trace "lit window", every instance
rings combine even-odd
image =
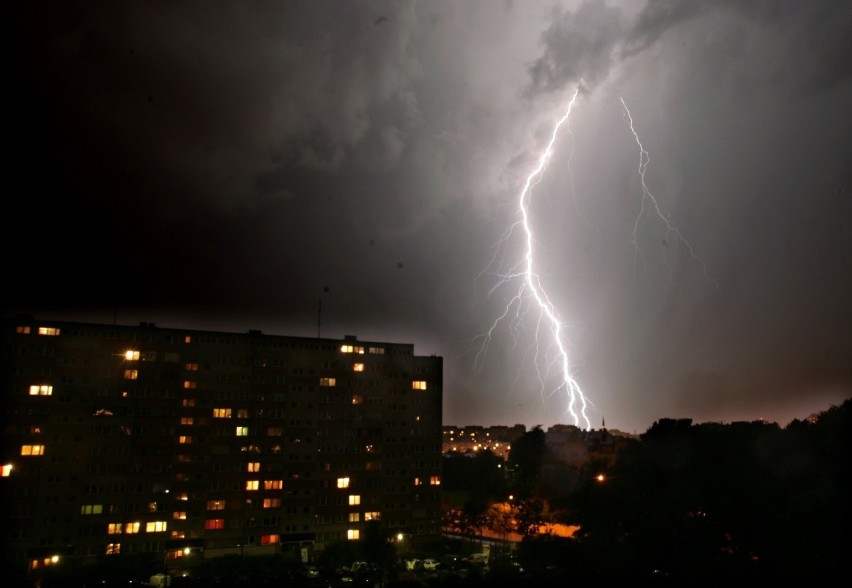
[[[11,464],[4,464],[2,467],[2,477],[9,477],[11,474],[13,469],[13,465]]]
[[[191,444],[192,442],[192,437],[190,436],[179,436],[179,443],[182,444]]]
[[[150,533],[159,532],[165,532],[167,529],[167,521],[152,521],[146,523],[146,532]]]
[[[182,406],[187,407],[194,407],[195,405],[195,399],[182,399]]]
[[[188,501],[188,493],[184,492],[183,492],[176,494],[176,499],[180,501]]]
[[[16,328],[16,333],[21,334],[30,334],[32,329],[28,326],[19,326],[17,327]]]
[[[270,436],[282,436],[283,434],[283,429],[280,427],[268,427],[267,431],[267,435]]]
[[[186,335],[184,339],[184,341],[187,345],[188,344],[192,342],[192,338],[190,335]]]
[[[339,350],[343,353],[347,353],[364,354],[364,346],[356,346],[349,344],[342,344]]]
[[[360,505],[361,498],[360,495],[349,495],[348,500],[349,505]]]
[[[213,408],[213,418],[231,418],[232,412],[230,408]]]
[[[181,425],[193,425],[194,421],[193,417],[181,417]]]
[[[414,480],[414,485],[417,486],[421,485],[423,484],[422,480],[418,477],[415,477]]]
[[[369,347],[369,353],[372,354],[377,354],[381,355],[384,354],[384,348],[380,347]]]
[[[31,385],[29,389],[29,395],[38,396],[52,396],[52,385]]]
[[[358,540],[360,537],[360,531],[356,529],[351,529],[347,530],[347,539],[350,540]]]
[[[268,544],[276,544],[280,542],[280,536],[277,534],[271,534],[267,535],[263,535],[261,538],[261,543],[265,545]]]
[[[355,512],[353,513],[349,513],[349,522],[358,522],[360,519],[360,513]]]
[[[235,429],[236,436],[248,436],[249,432],[249,431],[248,427],[244,426],[237,426]]]
[[[335,387],[336,385],[336,380],[335,378],[323,377],[324,378],[320,378],[320,386],[327,387]]]
[[[111,543],[107,544],[105,554],[108,555],[115,555],[120,554],[121,547],[121,543]]]
[[[204,528],[209,530],[214,529],[225,529],[225,523],[224,519],[207,519],[205,521]]]
[[[126,360],[131,361],[139,360],[140,356],[140,352],[135,350],[129,350],[125,352],[125,356],[124,356]]]
[[[430,485],[440,485],[441,483],[440,476],[431,476],[430,479]]]
[[[172,517],[173,515],[173,519],[178,520],[185,520],[187,519],[187,515],[186,511],[174,511]]]
[[[60,328],[44,327],[39,327],[38,332],[39,335],[56,336],[60,335]]]
[[[122,524],[120,523],[110,523],[109,525],[108,523],[108,528],[107,533],[111,535],[112,534],[121,534],[122,532]]]
[[[260,462],[249,462],[247,465],[247,471],[250,472],[259,472],[261,467]]]
[[[371,511],[373,512],[365,512],[364,515],[364,521],[379,520],[380,518],[380,512],[376,511]]]
[[[131,523],[126,523],[124,533],[127,534],[136,534],[140,532],[141,522],[133,522]]]
[[[265,498],[263,501],[262,506],[264,509],[273,508],[279,508],[281,505],[281,498]]]
[[[138,379],[138,370],[132,369],[128,369],[124,370],[124,379],[129,379],[133,380]]]
[[[355,405],[359,405],[363,403],[363,396],[356,394],[355,393],[352,397],[352,404]]]
[[[81,508],[81,514],[85,515],[98,514],[103,514],[103,505],[83,505]]]
[[[283,488],[283,480],[265,480],[264,483],[264,490],[278,490]]]
[[[419,380],[421,381],[413,381],[412,384],[412,389],[421,390],[425,390],[427,389],[427,385],[426,381],[425,381]]]
[[[340,488],[348,488],[350,483],[350,479],[347,477],[337,478],[337,487]]]
[[[197,388],[197,382],[187,380],[183,382],[183,388],[186,389],[193,389]]]
[[[353,364],[353,371],[358,372],[363,372],[365,369],[365,364],[363,363],[357,363]]]
[[[207,510],[225,510],[226,501],[224,500],[208,500],[206,506]]]
[[[23,445],[21,448],[21,456],[31,456],[43,455],[45,450],[45,445]]]
[[[257,480],[248,480],[250,481],[246,481],[246,490],[249,491],[255,491],[259,489],[259,481]]]
[[[188,371],[198,371],[199,367],[198,363],[187,363],[185,366],[185,370]]]

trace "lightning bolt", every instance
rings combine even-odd
[[[646,210],[646,202],[650,201],[651,207],[658,217],[665,225],[667,235],[674,234],[678,241],[686,247],[691,257],[701,265],[704,277],[718,288],[718,282],[709,276],[705,262],[697,256],[690,242],[685,239],[679,229],[673,225],[661,209],[658,201],[647,185],[645,175],[650,159],[650,155],[641,142],[638,133],[635,129],[633,119],[624,99],[620,98],[621,103],[628,121],[630,130],[639,148],[640,155],[638,169],[641,183],[642,193],[641,206],[634,225],[631,239],[636,255],[640,254],[637,242],[640,221]],[[668,264],[664,254],[664,259],[671,273],[671,268]],[[634,255],[634,275],[636,264]]]
[[[554,392],[564,390],[567,397],[567,410],[578,427],[582,419],[586,429],[592,428],[586,413],[588,402],[572,373],[568,350],[564,341],[564,326],[555,307],[543,287],[535,265],[533,231],[529,211],[532,189],[540,182],[547,164],[552,156],[556,140],[562,127],[567,124],[580,89],[578,87],[574,92],[563,115],[555,124],[546,147],[540,156],[537,165],[527,177],[517,200],[519,219],[504,232],[500,242],[505,243],[518,228],[522,228],[525,247],[522,260],[511,269],[509,273],[501,274],[498,283],[491,288],[489,295],[502,285],[511,282],[520,281],[518,290],[507,303],[503,311],[494,321],[484,337],[485,341],[476,360],[485,352],[495,330],[504,321],[511,320],[513,332],[517,333],[517,324],[531,304],[540,311],[536,331],[537,336],[542,328],[547,328],[551,334],[557,353],[554,361],[560,372],[560,383]],[[538,371],[538,339],[536,335],[535,364]],[[543,389],[545,385],[544,377],[539,370],[538,377]]]
[[[537,165],[527,177],[516,201],[518,219],[505,230],[497,243],[502,247],[507,247],[511,237],[520,229],[523,237],[524,255],[505,273],[499,273],[497,281],[488,292],[489,297],[503,285],[520,282],[516,290],[486,332],[474,364],[480,365],[497,328],[506,321],[517,341],[521,322],[531,307],[539,311],[539,318],[535,327],[534,365],[543,392],[552,367],[558,367],[559,382],[554,392],[564,391],[567,399],[567,410],[577,427],[582,422],[588,430],[591,426],[585,411],[589,403],[572,373],[568,350],[564,340],[565,326],[542,284],[535,262],[534,233],[530,215],[530,205],[533,188],[540,182],[554,151],[554,146],[561,129],[568,124],[575,103],[580,91],[580,86],[573,93],[563,114],[553,126],[548,143],[538,159]],[[705,278],[719,286],[708,274],[706,264],[696,255],[692,246],[663,212],[657,199],[646,183],[646,173],[650,158],[640,139],[626,103],[622,97],[621,102],[632,134],[639,148],[639,163],[638,170],[642,191],[641,207],[634,224],[631,240],[637,255],[639,254],[638,237],[640,222],[649,207],[666,226],[666,235],[673,235],[686,247],[693,259],[701,264]],[[547,374],[543,374],[540,365],[539,336],[544,328],[550,333],[556,350],[555,357],[547,357],[544,362],[548,367]],[[494,266],[502,249],[497,248],[487,268]]]

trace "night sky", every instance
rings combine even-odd
[[[6,178],[3,247],[5,263],[4,314],[30,313],[40,318],[222,330],[414,343],[416,354],[444,357],[444,424],[573,424],[550,326],[521,279],[525,261],[519,197],[576,89],[581,90],[528,197],[535,277],[559,319],[571,373],[587,399],[590,425],[641,433],[659,418],[691,418],[696,422],[766,419],[784,425],[852,397],[852,4],[848,0],[724,1],[308,1],[266,2],[6,2]]]

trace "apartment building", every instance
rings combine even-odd
[[[169,568],[183,568],[218,555],[288,553],[305,562],[334,542],[360,539],[370,521],[402,541],[432,540],[440,535],[442,357],[415,355],[413,344],[336,339],[278,336],[255,331],[239,333],[163,328],[147,322],[132,326],[41,320],[22,316],[3,319],[4,430],[2,452],[4,558],[35,573],[47,566],[77,564],[123,554],[158,553]]]

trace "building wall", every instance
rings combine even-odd
[[[440,533],[442,358],[415,356],[413,345],[359,341],[354,337],[322,339],[161,328],[151,324],[128,326],[42,321],[23,317],[3,320],[3,391],[6,403],[2,460],[11,467],[0,481],[5,499],[3,525],[5,558],[37,569],[56,553],[82,561],[107,554],[158,553],[173,567],[188,565],[199,558],[228,553],[313,552],[339,540],[359,538],[369,520],[377,518],[388,532],[404,534],[410,540],[434,538]]]

